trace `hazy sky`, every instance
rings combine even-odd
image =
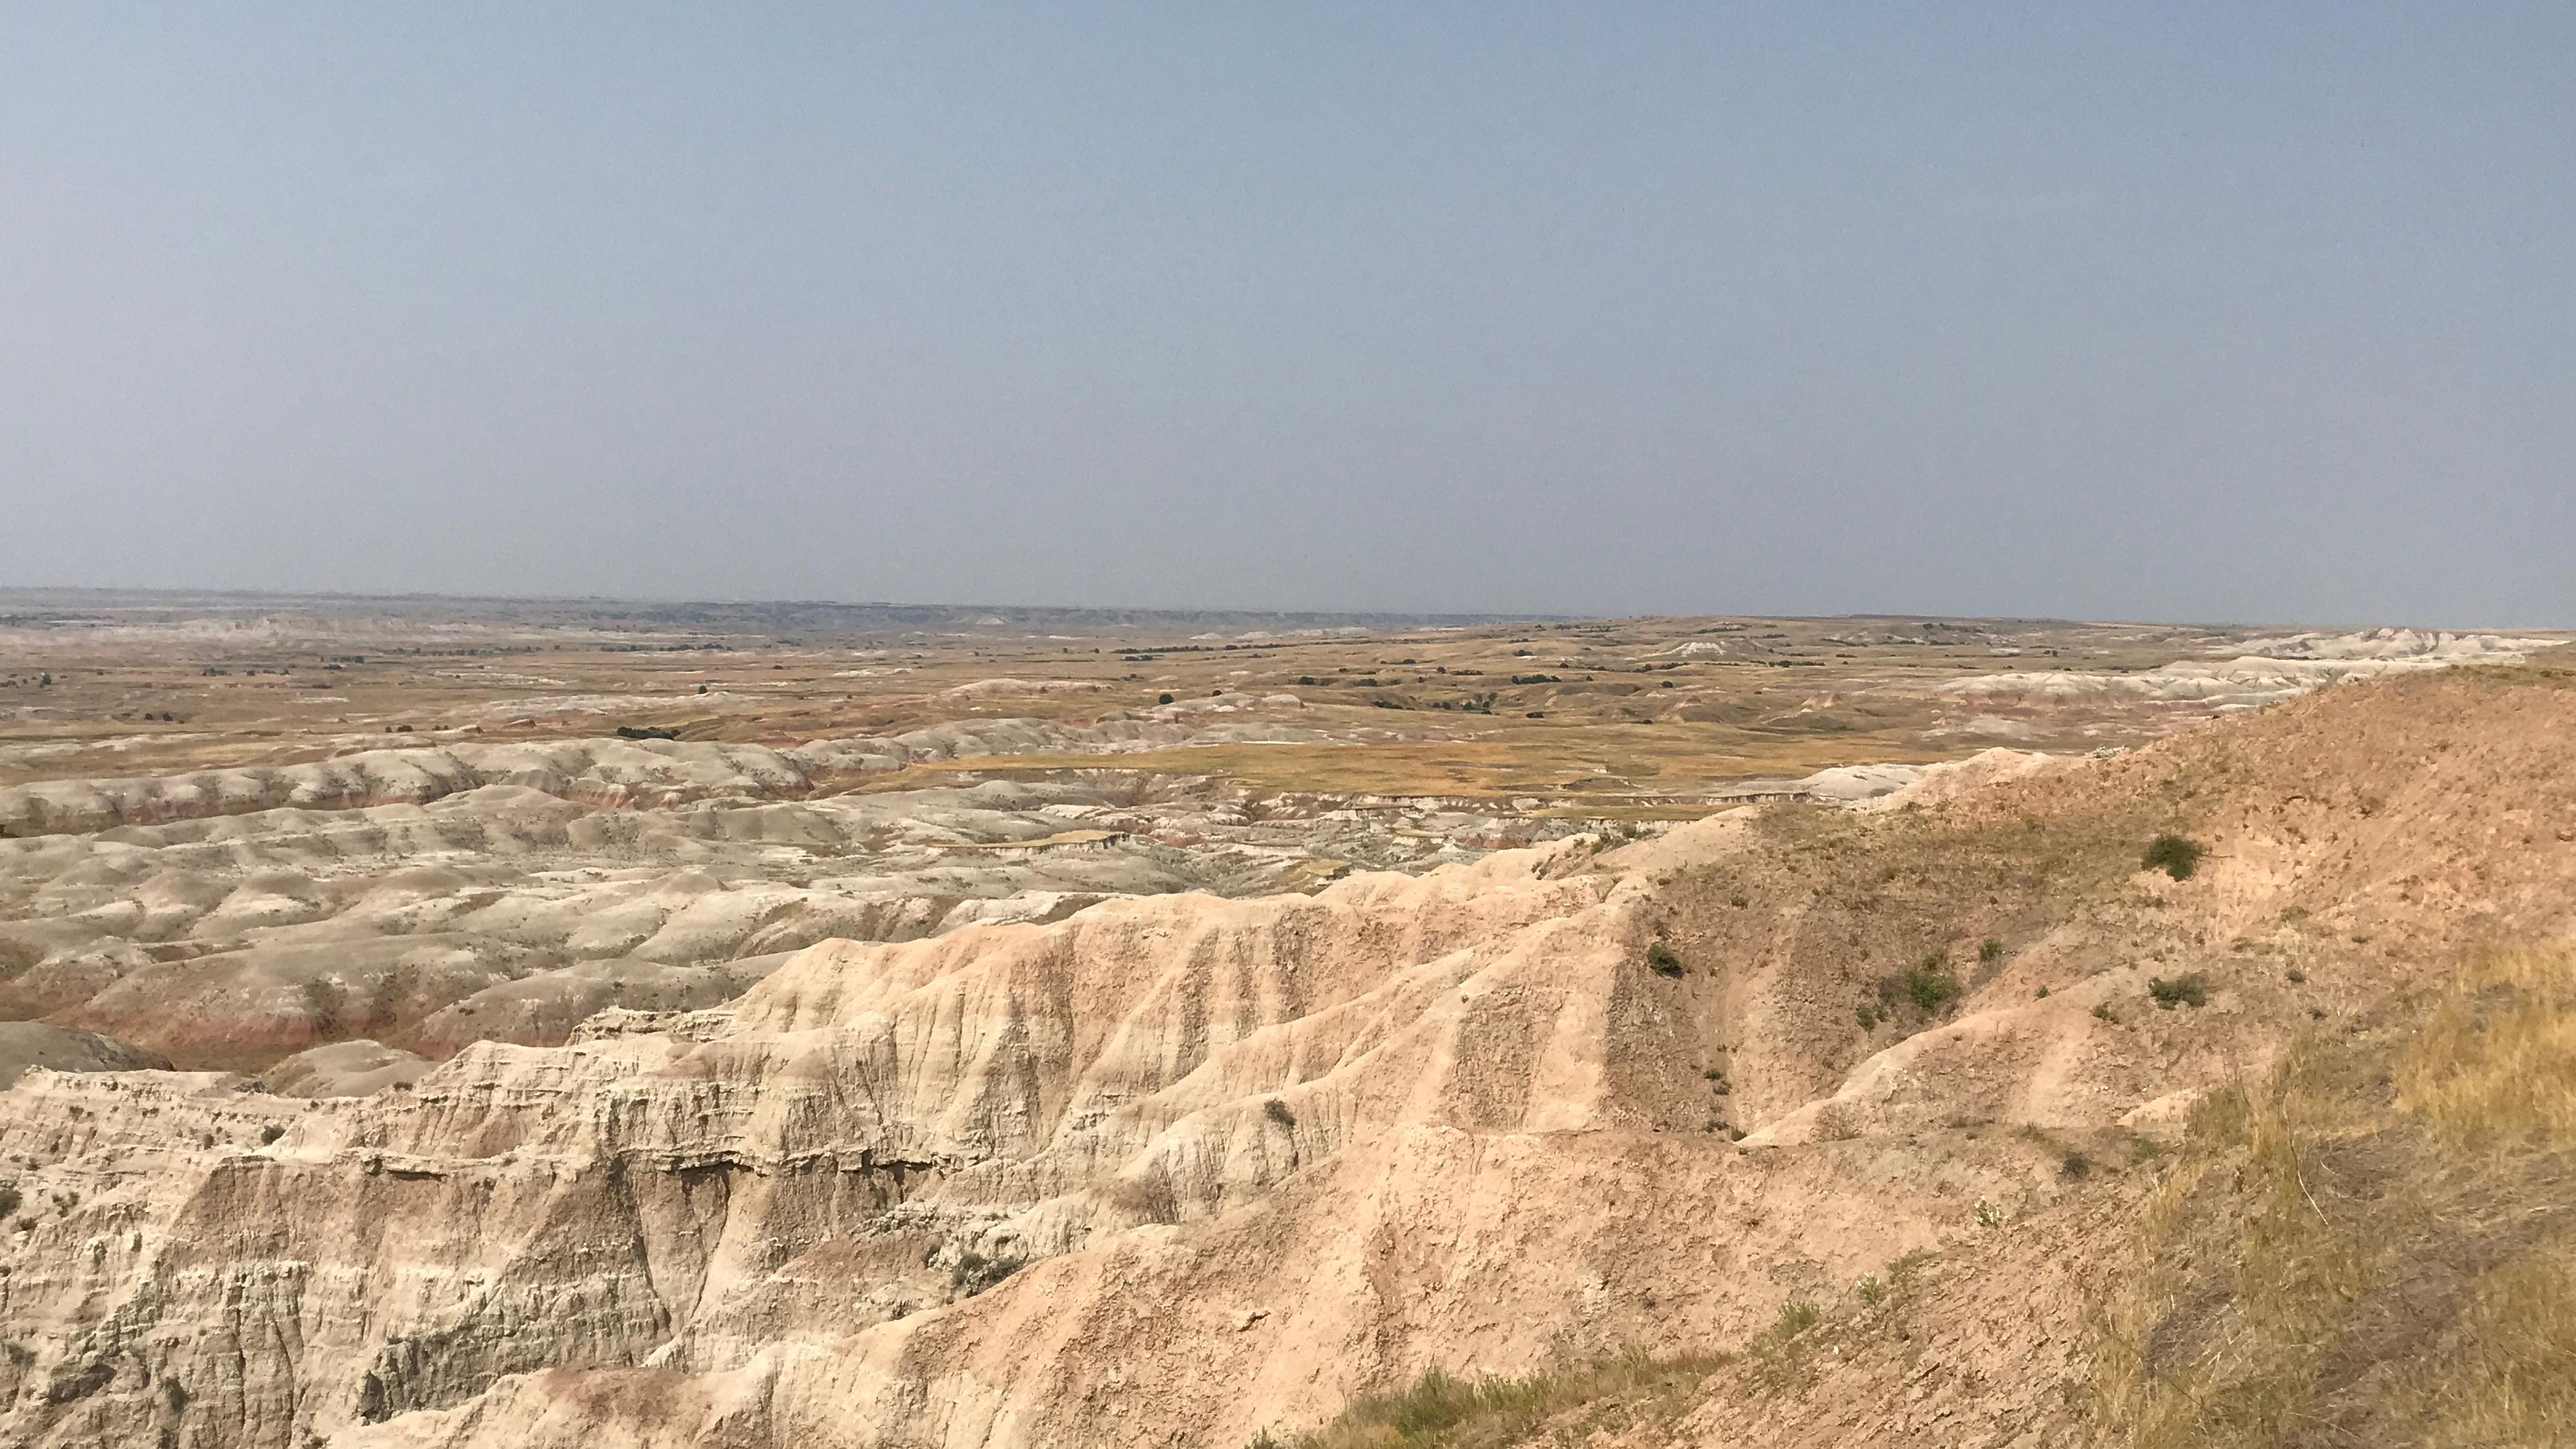
[[[0,5],[0,583],[1578,612],[1917,612],[2576,625],[2576,5],[1457,6],[119,5]]]

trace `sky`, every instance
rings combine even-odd
[[[2576,5],[786,5],[14,3],[0,7],[0,585],[1543,613],[1903,613],[2469,626],[2576,625]]]

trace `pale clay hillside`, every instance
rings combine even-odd
[[[0,1442],[55,1446],[1033,1446],[2554,1444],[2576,1418],[2576,675],[2553,637],[1940,621],[592,617],[153,606],[111,611],[14,615],[0,721],[0,1189]]]

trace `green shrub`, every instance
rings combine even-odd
[[[2001,940],[1989,937],[1982,942],[1978,951],[1979,963],[1990,966],[2000,961],[2005,953],[2005,948]]]
[[[1920,1009],[1930,1012],[1956,1000],[1963,992],[1957,976],[1948,969],[1946,953],[1936,952],[1928,955],[1905,975],[1902,984],[1905,993]]]
[[[1647,964],[1658,974],[1668,977],[1679,977],[1684,974],[1684,967],[1679,957],[1665,944],[1659,941],[1651,944],[1646,953]]]
[[[2163,869],[2176,881],[2188,880],[2196,871],[2203,854],[2203,847],[2190,839],[2176,834],[2167,833],[2154,837],[2143,856],[2142,867],[2148,869]]]

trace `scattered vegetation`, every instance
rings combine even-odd
[[[678,740],[681,736],[676,728],[620,725],[614,732],[621,738],[629,740]]]
[[[2001,961],[2005,953],[2005,947],[1999,939],[1989,937],[1981,943],[1978,952],[1978,959],[1981,965],[1992,966]]]
[[[1649,945],[1646,954],[1647,965],[1658,974],[1667,977],[1681,977],[1684,973],[1683,964],[1675,952],[1665,943],[1658,941]]]
[[[2195,873],[2204,852],[2201,845],[2179,834],[2165,833],[2155,837],[2144,852],[2142,869],[2163,869],[2175,881],[2187,880]]]

